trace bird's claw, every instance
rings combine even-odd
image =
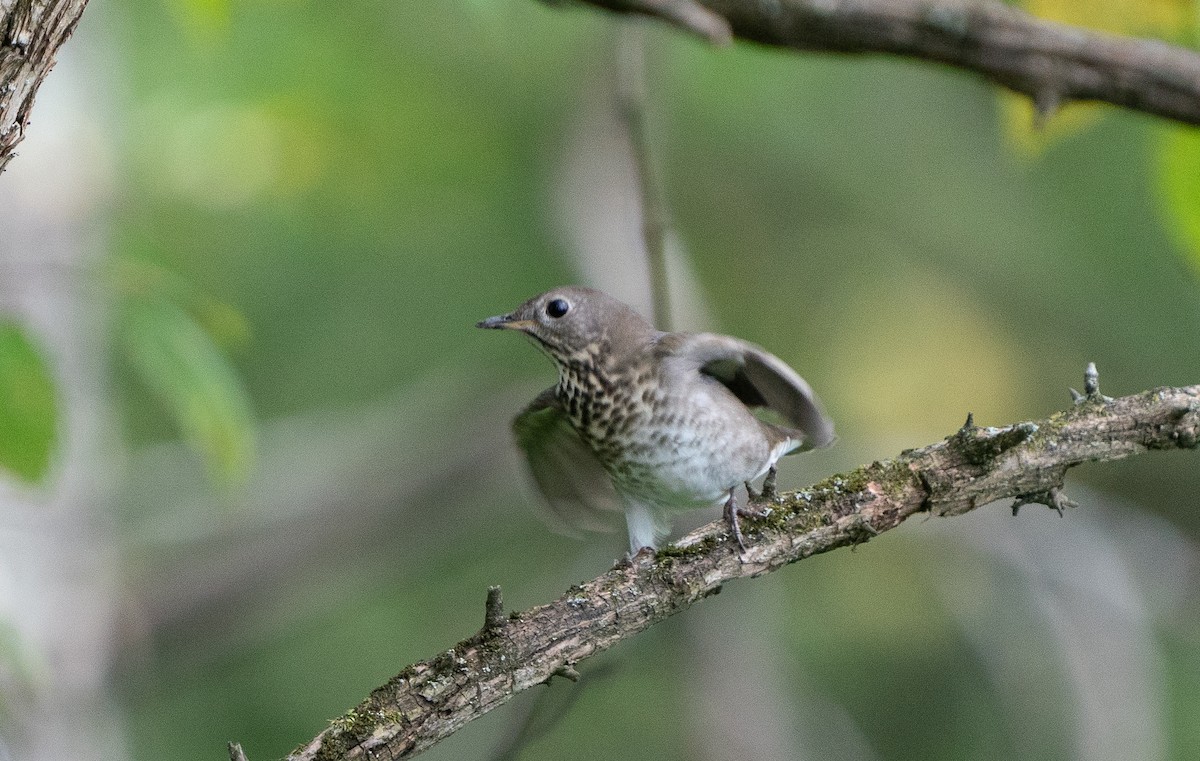
[[[768,470],[763,482],[761,491],[755,491],[749,481],[744,482],[749,502],[767,502],[775,500],[777,496],[776,481],[777,472],[775,467],[771,466]]]
[[[1060,487],[1052,487],[1046,490],[1019,495],[1012,504],[1012,515],[1017,516],[1021,506],[1029,504],[1042,504],[1057,512],[1060,518],[1064,516],[1064,508],[1073,508],[1079,505],[1066,496]]]
[[[737,504],[735,493],[732,488],[724,507],[724,517],[729,526],[734,539],[743,554],[747,549],[738,519],[741,516],[755,518],[765,518],[771,514],[770,508],[754,509],[747,507],[742,507]]]

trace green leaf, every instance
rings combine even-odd
[[[168,3],[182,29],[197,43],[210,43],[227,36],[231,20],[231,0],[172,0]]]
[[[134,369],[164,403],[189,444],[203,455],[212,475],[226,485],[233,485],[245,477],[253,460],[255,445],[255,428],[249,398],[236,373],[210,336],[188,313],[169,301],[132,299],[125,306],[121,338]]]
[[[1166,224],[1184,249],[1186,258],[1200,276],[1200,130],[1188,127],[1178,127],[1167,132],[1159,151],[1159,185],[1163,200],[1163,208]]]
[[[28,482],[41,482],[49,471],[56,440],[58,412],[53,381],[44,359],[18,325],[8,322],[0,322],[0,468]]]

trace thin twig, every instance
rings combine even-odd
[[[650,140],[646,124],[647,92],[645,78],[647,47],[645,31],[639,22],[622,24],[617,46],[617,94],[618,108],[626,126],[638,181],[639,205],[642,221],[642,235],[646,254],[652,298],[653,321],[658,330],[672,331],[671,304],[666,256],[666,239],[669,226],[669,218],[650,147]]]

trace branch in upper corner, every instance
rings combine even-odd
[[[1088,393],[1070,408],[1043,420],[995,428],[979,428],[972,420],[941,442],[828,479],[805,490],[778,497],[767,517],[746,521],[746,552],[739,553],[724,522],[709,523],[654,555],[646,550],[548,604],[502,618],[498,591],[488,605],[485,625],[478,633],[429,660],[409,666],[290,757],[289,761],[412,757],[521,692],[559,675],[572,678],[578,663],[717,592],[731,579],[759,576],[815,554],[871,540],[915,514],[958,515],[1000,499],[1046,503],[1056,509],[1068,505],[1061,492],[1065,471],[1079,463],[1115,460],[1157,449],[1193,449],[1200,446],[1200,386],[1158,389],[1114,400],[1100,395],[1098,382],[1089,372]]]
[[[1200,54],[1156,40],[1121,37],[1042,20],[996,0],[779,0],[688,0],[726,21],[736,37],[765,44],[802,50],[850,53],[888,53],[944,63],[979,73],[988,79],[1032,98],[1043,116],[1073,100],[1100,101],[1191,124],[1200,124]],[[668,17],[661,7],[677,5],[669,0],[581,0],[614,11]]]
[[[36,92],[54,64],[57,51],[71,35],[86,5],[87,0],[14,0],[0,15],[0,173],[12,158],[16,145],[23,139],[30,117]]]

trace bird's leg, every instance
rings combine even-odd
[[[724,506],[724,516],[741,551],[746,551],[744,540],[738,520],[739,516],[761,518],[770,515],[770,509],[756,510],[748,507],[744,508],[737,505],[735,488],[730,488],[728,498]]]
[[[729,525],[734,538],[740,550],[745,552],[745,546],[743,537],[738,520],[739,509],[736,502],[735,489],[731,488],[729,491],[729,495],[724,507],[724,515],[725,519]]]
[[[776,488],[777,469],[772,465],[768,470],[763,482],[761,491],[756,491],[749,481],[744,482],[749,502],[752,504],[758,502],[773,502],[778,495]],[[766,508],[753,513],[759,518],[769,514],[770,509]],[[740,510],[743,515],[747,514],[745,510]]]
[[[762,485],[761,497],[765,500],[773,500],[777,497],[776,484],[777,470],[773,464],[768,470]]]
[[[757,502],[762,498],[763,494],[755,491],[750,481],[746,481],[743,483],[747,493],[748,501],[751,503]]]

